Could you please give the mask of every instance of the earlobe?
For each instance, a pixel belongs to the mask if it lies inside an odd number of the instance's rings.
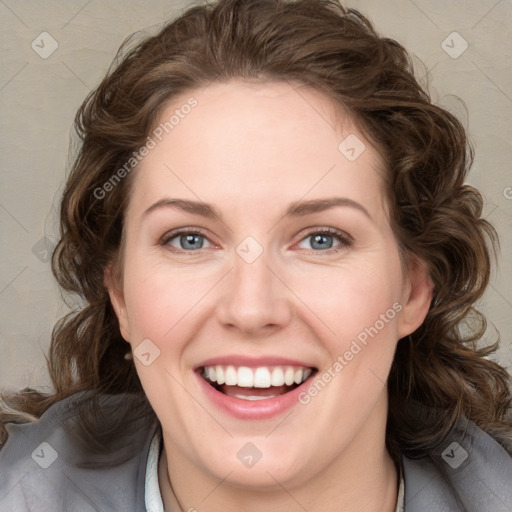
[[[434,286],[426,264],[418,258],[413,256],[409,261],[408,268],[408,274],[405,278],[402,300],[403,308],[400,317],[398,331],[399,338],[402,338],[414,332],[423,322],[429,310],[433,295]]]
[[[120,331],[123,338],[128,342],[130,341],[127,312],[123,291],[118,281],[114,275],[113,269],[109,265],[104,272],[104,283],[109,294],[111,303],[118,319]]]

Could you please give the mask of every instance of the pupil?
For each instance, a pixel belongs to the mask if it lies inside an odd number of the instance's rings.
[[[333,243],[333,237],[331,236],[321,234],[317,234],[312,237],[313,238],[312,243],[312,247],[315,249],[328,249],[332,247]]]
[[[201,248],[203,244],[201,239],[202,239],[201,235],[193,234],[189,234],[185,235],[181,235],[181,245],[183,249],[188,249]]]

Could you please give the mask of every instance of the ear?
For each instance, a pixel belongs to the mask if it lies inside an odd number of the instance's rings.
[[[434,286],[425,263],[416,256],[411,256],[408,263],[408,272],[404,277],[404,283],[402,297],[402,302],[403,308],[400,314],[399,320],[398,331],[399,339],[404,337],[415,331],[423,322],[429,310],[433,295]]]
[[[104,283],[109,293],[110,299],[118,320],[122,337],[128,342],[130,341],[128,317],[124,296],[120,282],[120,280],[115,274],[111,266],[108,266],[104,272]]]

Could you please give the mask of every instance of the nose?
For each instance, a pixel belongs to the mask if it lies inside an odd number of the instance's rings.
[[[238,330],[247,335],[255,336],[259,334],[266,335],[289,324],[292,317],[292,307],[289,291],[283,281],[277,278],[275,271],[270,269],[264,253],[256,261],[249,263],[236,255],[233,269],[226,278],[216,309],[217,318],[224,327]]]

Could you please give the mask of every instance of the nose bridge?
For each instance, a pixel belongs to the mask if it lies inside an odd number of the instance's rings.
[[[224,295],[218,306],[219,319],[223,324],[236,326],[243,331],[256,331],[262,328],[272,326],[283,326],[288,323],[291,316],[290,311],[290,305],[287,298],[284,285],[275,277],[269,268],[270,260],[263,252],[254,259],[245,257],[237,251],[233,261],[234,268],[224,290]]]
[[[253,262],[248,262],[239,257],[235,258],[235,265],[233,275],[233,293],[241,301],[248,303],[252,301],[255,303],[262,301],[272,300],[273,293],[275,292],[275,287],[271,280],[272,275],[268,267],[268,263],[267,255],[263,255]]]

